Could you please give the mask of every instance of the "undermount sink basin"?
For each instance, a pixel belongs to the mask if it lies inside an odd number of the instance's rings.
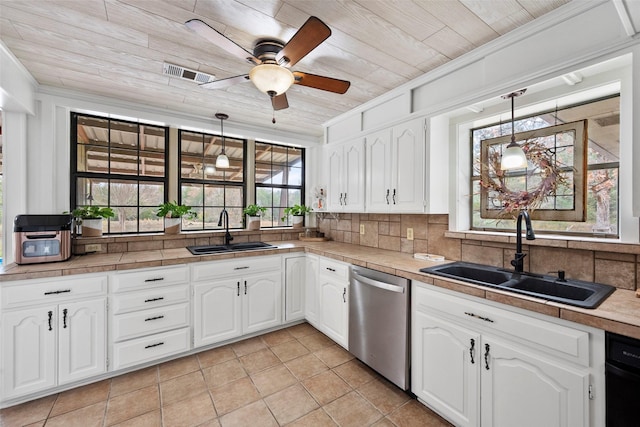
[[[225,245],[214,245],[192,246],[188,246],[187,249],[194,255],[200,255],[220,253],[231,252],[267,249],[273,249],[277,248],[276,246],[262,242],[244,242],[246,243],[241,243]]]
[[[595,308],[616,289],[612,286],[576,280],[561,280],[552,276],[518,273],[485,265],[461,262],[455,263],[420,269],[420,271],[428,273],[512,292],[585,308]]]

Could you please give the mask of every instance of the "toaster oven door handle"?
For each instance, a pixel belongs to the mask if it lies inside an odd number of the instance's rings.
[[[57,238],[57,234],[42,234],[40,235],[26,235],[25,237],[28,239],[53,239]]]

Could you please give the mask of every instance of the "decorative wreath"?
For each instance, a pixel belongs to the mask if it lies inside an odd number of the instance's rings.
[[[496,151],[491,151],[487,162],[488,172],[480,182],[481,186],[497,194],[494,198],[500,202],[502,207],[499,216],[504,217],[516,217],[521,210],[526,209],[531,212],[540,207],[545,198],[550,195],[555,195],[557,188],[561,185],[568,185],[568,177],[561,175],[561,166],[555,161],[553,152],[540,142],[535,140],[525,143],[522,147],[528,161],[535,166],[534,170],[539,170],[540,182],[538,186],[528,191],[513,191],[508,188],[505,181],[506,173],[501,168],[501,154]]]

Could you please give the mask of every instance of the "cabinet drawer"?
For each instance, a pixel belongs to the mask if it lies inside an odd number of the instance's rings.
[[[114,316],[112,324],[112,338],[114,342],[122,341],[128,339],[160,332],[185,326],[189,326],[189,303],[182,303],[169,306],[123,314]]]
[[[236,276],[268,271],[268,272],[281,271],[281,256],[260,256],[258,257],[247,257],[239,259],[217,261],[197,264],[192,266],[193,281],[201,281],[220,278],[227,276]]]
[[[188,266],[181,266],[149,269],[141,270],[137,270],[130,272],[116,273],[111,276],[111,288],[112,292],[119,292],[147,288],[162,285],[170,285],[175,284],[188,283],[189,277],[188,271]]]
[[[589,352],[589,333],[553,322],[531,317],[508,310],[485,304],[449,294],[414,281],[412,292],[413,308],[418,311],[429,312],[437,311],[444,317],[457,320],[468,326],[484,331],[500,335],[510,340],[517,341],[539,352],[559,357],[577,364],[588,367],[590,363]]]
[[[335,260],[329,258],[325,258],[321,257],[319,263],[319,274],[331,277],[341,281],[349,281],[349,265],[345,263]]]
[[[174,354],[190,350],[190,328],[184,328],[178,330],[156,334],[152,336],[142,338],[114,344],[113,349],[113,370],[117,370],[123,368],[152,361]]]
[[[189,286],[185,284],[173,286],[152,288],[142,291],[117,294],[112,297],[112,310],[113,314],[119,314],[142,309],[146,309],[165,306],[181,302],[185,302],[189,301]]]
[[[53,302],[57,303],[66,300],[106,294],[107,288],[107,275],[101,276],[92,275],[90,276],[81,275],[79,276],[67,276],[48,279],[30,280],[14,282],[10,284],[3,284],[1,290],[2,294],[2,308],[9,308]]]

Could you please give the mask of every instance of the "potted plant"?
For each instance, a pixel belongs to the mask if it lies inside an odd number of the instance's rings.
[[[164,230],[165,234],[178,234],[181,230],[182,218],[185,217],[192,219],[197,217],[197,213],[189,206],[183,205],[179,205],[176,200],[172,202],[166,202],[158,206],[158,209],[156,215],[164,218]]]
[[[267,208],[256,204],[252,204],[247,206],[242,212],[246,215],[246,222],[248,230],[260,230],[260,215],[266,212]]]
[[[81,227],[83,237],[98,237],[102,236],[102,225],[103,219],[113,218],[115,214],[112,209],[108,207],[90,206],[85,206],[74,209],[72,212],[76,225]]]
[[[312,208],[304,205],[297,204],[290,207],[285,208],[283,212],[284,216],[280,219],[285,222],[289,215],[293,217],[292,227],[297,229],[298,228],[302,228],[303,226],[304,215],[312,211]]]

